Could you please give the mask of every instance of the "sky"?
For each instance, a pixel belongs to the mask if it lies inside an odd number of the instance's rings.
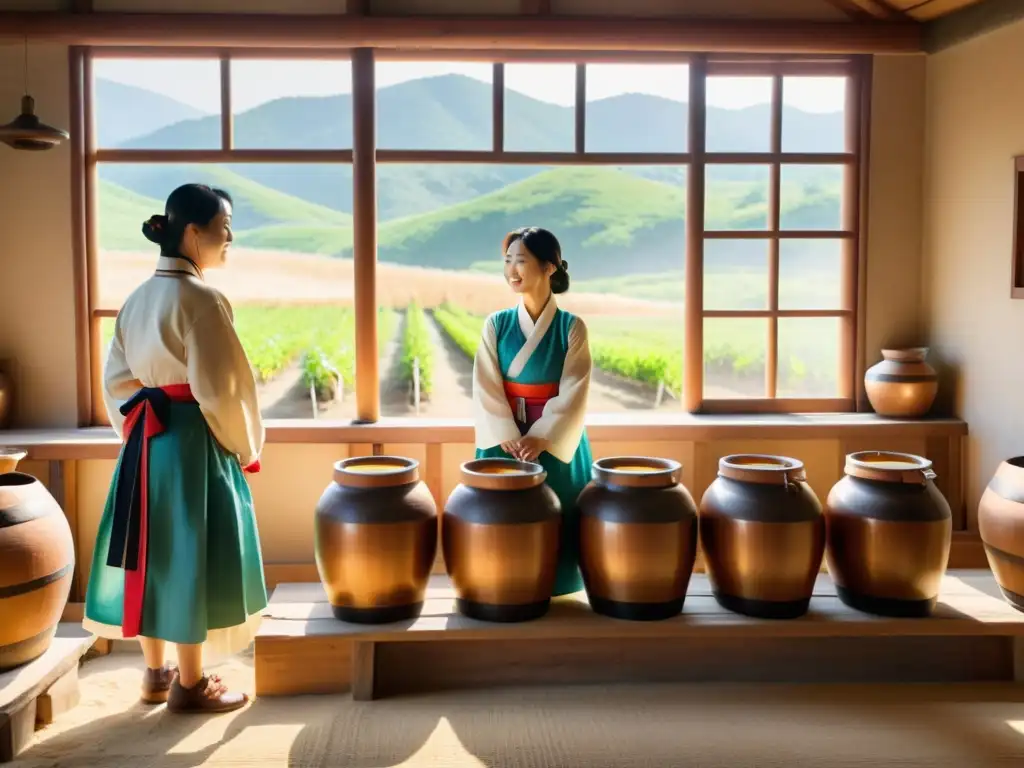
[[[242,112],[280,97],[337,95],[351,92],[351,74],[349,61],[276,61],[237,60],[232,63],[232,94],[234,113]],[[163,94],[207,113],[220,112],[219,62],[215,60],[102,60],[94,62],[95,76]],[[678,64],[590,64],[587,73],[587,101],[628,93],[655,95],[679,101],[687,101],[687,66]],[[543,101],[569,107],[574,104],[575,64],[505,64],[505,87]],[[811,112],[837,112],[843,110],[845,95],[844,79],[833,77],[786,77],[783,86],[783,103]],[[376,67],[377,88],[429,76],[458,73],[491,84],[493,70],[489,63],[451,62],[377,62]],[[707,85],[708,105],[727,108],[740,108],[770,101],[771,78],[711,77]]]

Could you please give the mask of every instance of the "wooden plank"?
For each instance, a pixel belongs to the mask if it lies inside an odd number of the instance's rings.
[[[300,646],[285,639],[258,635],[255,640],[254,660],[255,692],[257,696],[342,693],[350,690],[352,675],[352,639],[329,635],[306,636]]]
[[[739,439],[832,439],[907,440],[968,435],[967,423],[959,419],[886,419],[870,413],[798,414],[750,414],[742,415],[631,412],[627,414],[596,414],[587,416],[586,426],[592,442],[704,442]],[[473,444],[474,429],[471,419],[390,418],[374,424],[325,424],[303,419],[277,420],[267,428],[267,442],[275,444],[357,444],[370,447],[374,443]],[[29,460],[96,459],[117,459],[121,443],[109,426],[79,429],[49,430],[13,430],[5,433],[5,444],[26,448]]]
[[[45,704],[44,716],[50,716],[63,705],[74,703],[67,693],[68,682],[57,685],[64,678],[77,668],[81,658],[93,644],[95,638],[78,624],[61,623],[46,653],[31,663],[0,673],[0,763],[12,760],[31,743],[36,723],[38,698],[52,687],[59,700],[55,703],[52,698]]]
[[[502,640],[484,643],[457,640],[433,643],[378,643],[379,660],[377,698],[439,690],[490,688],[496,686],[686,682],[833,683],[893,683],[1001,681],[1013,680],[1014,664],[1008,637],[878,637],[872,638],[835,638],[825,644],[813,638],[757,638],[689,638],[672,644],[648,638],[616,639],[582,639],[569,645],[542,641]]]
[[[422,614],[415,620],[384,625],[358,625],[334,621],[320,585],[281,585],[275,591],[258,637],[283,642],[302,637],[367,639],[382,642],[427,642],[445,638],[465,640],[618,638],[759,637],[940,636],[1000,635],[1024,637],[1024,614],[1015,610],[1003,600],[990,573],[983,571],[953,571],[944,576],[939,601],[932,617],[925,619],[898,619],[862,613],[847,607],[835,596],[826,573],[819,575],[808,615],[793,621],[763,621],[723,610],[711,595],[705,575],[695,573],[681,615],[660,622],[632,622],[615,620],[593,613],[583,592],[553,600],[549,613],[540,620],[515,624],[495,624],[468,619],[455,611],[453,590],[447,577],[434,575]]]
[[[60,12],[4,12],[0,14],[0,39],[23,40],[26,36],[34,40],[90,46],[239,46],[333,48],[364,47],[392,48],[477,49],[481,48],[581,50],[592,49],[630,51],[718,51],[772,53],[919,53],[922,48],[922,31],[919,24],[895,21],[889,23],[770,20],[649,19],[530,16],[493,18],[479,17],[381,17],[350,15],[318,16],[275,14],[106,13],[85,15]]]

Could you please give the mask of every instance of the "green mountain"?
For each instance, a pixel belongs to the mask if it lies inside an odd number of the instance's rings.
[[[98,77],[95,81],[96,122],[98,147],[111,148],[153,133],[167,126],[205,117],[204,113],[199,110],[161,94]]]
[[[436,211],[381,223],[378,232],[378,257],[381,261],[453,269],[500,270],[500,240],[508,230],[535,223],[552,229],[559,238],[573,277],[584,280],[680,270],[685,256],[685,189],[640,177],[613,168],[575,167],[546,171],[492,193]],[[236,234],[238,245],[256,248],[290,250],[351,257],[352,235],[349,227],[297,226],[288,224],[263,227]],[[707,226],[712,229],[763,229],[767,222],[767,199],[751,193],[751,182],[721,182],[708,191],[716,203],[707,209]],[[783,188],[782,225],[796,228],[839,219],[838,189],[809,189],[792,183]],[[709,268],[722,272],[765,260],[765,240],[707,241],[705,260]],[[813,241],[794,241],[786,247],[787,269],[796,269],[820,259],[821,246]]]
[[[378,147],[382,148],[487,150],[491,147],[491,87],[466,76],[447,75],[419,79],[379,89],[377,96]],[[383,220],[401,218],[467,201],[545,171],[551,167],[416,164],[378,166],[378,215]],[[346,148],[351,146],[351,97],[345,96],[280,98],[235,116],[235,145],[240,148]],[[587,103],[587,149],[595,151],[684,151],[687,145],[688,104],[645,95],[629,94]],[[348,166],[259,164],[229,166],[235,174],[288,195],[339,211],[351,212],[351,171]],[[505,144],[509,150],[566,151],[573,149],[573,110],[506,91]],[[711,150],[767,151],[769,108],[765,105],[736,110],[708,108],[708,145]],[[842,113],[818,114],[787,107],[783,109],[783,148],[809,152],[842,150],[843,124]],[[181,120],[120,144],[126,148],[212,148],[219,145],[219,116]],[[167,165],[136,166],[102,165],[100,176],[138,193],[162,200],[191,169]],[[135,110],[133,101],[120,90],[100,95],[98,111],[101,124]],[[644,166],[622,168],[626,173],[679,185],[685,177],[685,168]],[[721,166],[713,170],[723,180],[747,180],[768,176],[759,166]],[[789,179],[809,180],[821,176],[822,170],[813,166],[787,169]]]

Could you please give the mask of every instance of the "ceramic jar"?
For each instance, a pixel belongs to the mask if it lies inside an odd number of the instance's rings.
[[[747,454],[720,458],[718,475],[704,494],[699,509],[699,535],[707,572],[714,596],[720,605],[734,612],[761,618],[793,618],[806,614],[821,564],[825,545],[825,521],[820,502],[807,482],[803,462],[789,457]]]
[[[547,473],[540,464],[495,458],[468,461],[461,466],[461,480],[448,497],[442,517],[442,544],[446,568],[455,590],[457,611],[468,617],[493,622],[516,622],[539,618],[548,611],[555,581],[561,522],[561,505],[553,490],[545,483]]]
[[[882,350],[883,360],[867,370],[865,374],[865,392],[874,411],[881,416],[911,418],[923,416],[930,410],[938,391],[938,377],[936,371],[925,360],[928,351],[926,347]]]
[[[436,504],[426,485],[419,477],[417,460],[394,456],[366,456],[337,461],[333,481],[323,492],[315,511],[315,552],[318,571],[336,618],[352,623],[386,623],[416,618],[421,612],[437,549],[438,519]]]
[[[594,461],[591,480],[577,499],[581,518],[580,543],[580,567],[590,605],[596,613],[629,620],[656,620],[678,615],[682,608],[696,557],[697,537],[697,509],[691,494],[680,482],[681,465],[674,460],[646,457],[613,457]]]
[[[43,655],[50,646],[68,599],[75,568],[75,551],[71,531],[63,510],[41,482],[30,475],[17,472],[0,473],[0,672],[31,662]]]
[[[846,459],[845,474],[833,487],[826,500],[825,511],[828,527],[826,558],[828,570],[843,603],[861,611],[887,616],[918,617],[930,615],[936,603],[951,548],[952,518],[950,506],[933,481],[935,477],[931,462],[923,457],[886,451],[867,451],[849,454]]]
[[[1024,611],[1024,455],[1003,460],[990,480],[981,498],[978,513],[979,531],[991,571],[1006,601],[1019,610]]]

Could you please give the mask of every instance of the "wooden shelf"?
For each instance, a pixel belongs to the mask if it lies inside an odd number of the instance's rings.
[[[36,726],[48,723],[64,710],[78,703],[78,681],[77,672],[80,660],[93,645],[96,638],[78,623],[62,622],[58,627],[49,649],[39,658],[27,664],[0,674],[0,764],[12,760],[31,743]]]
[[[1001,679],[1015,676],[1014,649],[1024,636],[1024,615],[1006,604],[988,570],[952,570],[945,576],[935,615],[926,619],[895,619],[861,613],[842,605],[827,574],[818,577],[809,613],[796,621],[757,620],[722,609],[712,597],[707,576],[694,573],[681,615],[660,622],[628,622],[600,616],[591,610],[584,593],[556,599],[545,618],[517,624],[495,624],[468,619],[455,611],[453,590],[446,576],[433,576],[422,615],[414,621],[383,625],[354,625],[334,620],[320,583],[282,584],[274,591],[255,649],[257,695],[350,691],[356,699],[370,699],[391,693],[467,685],[514,684],[559,680],[606,682],[612,679],[705,679],[715,669],[714,679],[748,679],[790,681],[844,678],[865,679]]]
[[[948,438],[966,436],[968,431],[967,423],[957,418],[889,419],[870,413],[704,415],[637,412],[591,416],[587,420],[588,433],[592,441],[654,442],[750,439],[837,439],[867,437]],[[472,444],[474,439],[473,425],[470,419],[436,419],[392,418],[369,424],[299,420],[274,420],[267,425],[267,442],[273,444]],[[116,459],[121,443],[108,426],[76,429],[0,430],[0,445],[25,447],[29,460],[71,460]]]

